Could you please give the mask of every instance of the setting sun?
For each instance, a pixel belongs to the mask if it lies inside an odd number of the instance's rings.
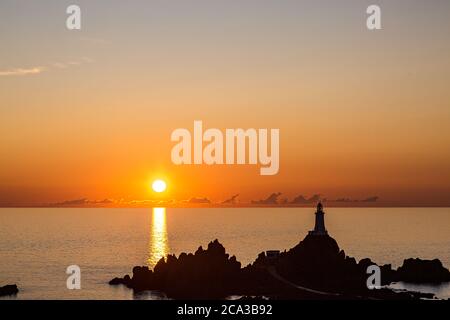
[[[152,188],[154,192],[160,193],[165,191],[167,186],[166,187],[166,182],[160,179],[156,180],[152,183]]]

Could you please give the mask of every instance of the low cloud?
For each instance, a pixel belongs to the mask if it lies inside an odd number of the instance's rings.
[[[236,194],[234,195],[230,198],[226,200],[225,200],[220,204],[234,204],[236,203],[236,199],[239,195],[240,194]]]
[[[89,63],[93,63],[95,61],[92,59],[87,57],[83,57],[83,58],[66,62],[56,62],[51,64],[52,67],[60,69],[64,69],[68,68],[72,66],[79,66],[83,64]]]
[[[300,195],[295,198],[291,201],[291,204],[312,204],[321,201],[321,199],[320,194],[316,194],[308,198],[306,198],[302,195]]]
[[[45,71],[48,71],[52,69],[64,69],[75,66],[79,66],[85,64],[94,62],[94,60],[88,57],[82,57],[82,58],[65,62],[57,62],[51,63],[46,66],[39,66],[27,68],[14,68],[6,70],[0,70],[0,76],[19,76],[36,75],[41,73]]]
[[[372,197],[371,197],[361,200],[363,202],[377,202],[379,198],[378,196],[374,196]]]
[[[51,204],[53,206],[77,206],[84,205],[89,203],[89,200],[85,198],[80,198],[82,199],[66,200],[64,201]]]
[[[177,202],[176,201],[172,199],[168,200],[154,200],[150,199],[140,200],[133,200],[127,201],[122,199],[116,202],[119,206],[127,206],[129,205],[134,207],[135,206],[169,206],[173,205]]]
[[[329,201],[336,202],[346,203],[353,202],[377,202],[379,198],[378,196],[373,196],[364,199],[360,199],[342,198],[338,198],[333,200],[329,200]]]
[[[252,204],[267,205],[273,205],[278,204],[278,200],[279,196],[283,193],[277,192],[279,193],[273,193],[266,198],[267,199],[257,200],[252,200]]]
[[[38,74],[44,71],[46,69],[43,67],[33,67],[31,68],[17,68],[8,70],[0,71],[0,76],[18,76],[33,75]]]
[[[207,198],[198,198],[194,197],[194,198],[189,199],[187,202],[191,204],[209,204],[212,202]]]
[[[236,200],[240,194],[235,194],[223,201],[215,202],[206,197],[194,197],[185,200],[167,199],[144,199],[140,200],[110,199],[106,198],[101,200],[91,200],[87,198],[82,198],[66,200],[59,202],[44,204],[44,206],[55,207],[109,207],[113,206],[122,207],[193,207],[205,205],[216,206],[252,205],[255,206],[279,206],[281,207],[314,205],[321,201],[328,203],[343,204],[353,204],[358,205],[378,202],[379,196],[372,196],[361,199],[354,199],[346,197],[331,199],[323,198],[320,194],[315,194],[310,197],[306,197],[302,195],[297,196],[291,201],[287,198],[281,198],[282,192],[271,193],[266,199],[254,200],[250,202],[240,202]]]
[[[109,199],[97,200],[90,200],[86,198],[81,198],[79,199],[67,200],[50,204],[50,206],[60,207],[61,206],[77,206],[92,205],[96,205],[109,204],[114,203],[114,201]]]

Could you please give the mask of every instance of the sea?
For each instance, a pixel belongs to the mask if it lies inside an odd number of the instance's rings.
[[[288,250],[300,242],[314,226],[314,208],[309,208],[119,208],[0,208],[0,285],[17,284],[20,291],[16,296],[1,299],[165,299],[164,293],[151,291],[137,294],[124,286],[110,286],[107,281],[132,273],[132,268],[136,265],[153,267],[161,257],[170,254],[178,255],[183,252],[194,252],[200,246],[207,247],[209,242],[217,239],[223,244],[230,256],[234,255],[244,266],[254,261],[260,252],[268,250]],[[329,234],[335,239],[348,256],[352,256],[359,260],[368,256],[378,264],[390,264],[394,267],[400,266],[405,258],[440,259],[446,268],[450,268],[450,208],[325,208],[325,224]],[[410,290],[433,293],[440,298],[450,298],[450,283],[439,285],[416,285],[404,283],[396,283],[391,286],[397,290]],[[70,275],[66,273],[69,266],[80,267],[80,289],[68,289],[67,280]]]

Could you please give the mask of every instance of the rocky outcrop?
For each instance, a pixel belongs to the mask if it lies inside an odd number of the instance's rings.
[[[6,285],[2,287],[0,287],[0,296],[14,295],[18,293],[19,291],[17,285],[13,284],[15,285]]]
[[[450,271],[444,267],[439,259],[428,260],[424,260],[417,258],[404,259],[402,266],[397,269],[392,269],[392,266],[389,264],[381,266],[382,284],[385,285],[395,282],[405,282],[422,284],[427,283],[434,284],[446,282],[450,282]]]
[[[216,240],[208,244],[206,251],[201,247],[193,254],[182,253],[178,258],[174,255],[168,255],[166,259],[161,259],[156,265],[153,271],[146,267],[134,267],[132,277],[126,276],[122,279],[116,278],[110,281],[110,284],[123,284],[137,291],[148,290],[156,290],[163,291],[167,296],[175,298],[196,298],[203,299],[208,298],[212,299],[217,298],[222,298],[239,289],[241,276],[241,265],[234,256],[230,257],[225,251],[225,248]]]
[[[267,257],[265,253],[260,253],[254,263],[243,268],[234,256],[229,257],[224,248],[217,240],[210,243],[205,251],[201,246],[194,254],[169,255],[159,261],[152,271],[146,266],[134,266],[132,276],[127,275],[122,278],[115,278],[110,281],[111,285],[123,284],[136,291],[151,290],[163,291],[169,298],[188,299],[221,299],[230,295],[263,296],[278,299],[416,299],[424,296],[419,293],[407,292],[395,292],[387,288],[376,290],[368,290],[366,283],[368,277],[367,267],[375,264],[368,257],[357,262],[355,258],[347,256],[334,239],[327,235],[309,235],[291,250],[280,253],[277,257]],[[449,280],[449,271],[443,267],[439,260],[407,259],[399,270],[393,270],[391,265],[380,266],[382,285],[388,284],[394,281],[427,282],[440,282]]]
[[[424,260],[417,258],[412,258],[408,259],[405,259],[402,266],[397,269],[395,280],[400,281],[415,283],[437,283],[446,282],[450,281],[450,274],[449,270],[445,268],[442,264],[440,260],[436,259],[432,260]]]
[[[285,253],[281,254],[276,266],[277,271],[286,278],[298,284],[318,289],[337,292],[349,292],[366,288],[366,282],[367,276],[366,272],[367,266],[373,264],[369,259],[364,259],[358,264],[354,258],[346,256],[344,251],[340,249],[336,241],[331,237],[327,235],[321,236],[307,235],[305,239],[292,249]]]

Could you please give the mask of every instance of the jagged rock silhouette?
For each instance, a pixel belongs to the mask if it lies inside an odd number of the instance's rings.
[[[410,299],[422,295],[409,292],[397,293],[389,289],[368,290],[366,282],[368,277],[367,268],[376,264],[367,257],[357,262],[355,258],[347,256],[325,229],[323,206],[319,203],[317,207],[315,228],[298,244],[290,250],[268,257],[265,252],[260,253],[254,263],[242,268],[235,256],[229,257],[224,247],[217,239],[209,243],[206,250],[200,246],[194,254],[181,253],[178,258],[174,254],[160,260],[152,270],[145,266],[133,268],[133,275],[110,280],[110,285],[123,284],[137,291],[150,290],[158,290],[164,292],[168,297],[188,299],[215,299],[224,298],[230,295],[248,295],[259,296],[264,295],[276,298],[291,298],[304,299],[313,298],[330,299],[345,298]],[[382,285],[397,281],[416,282],[420,283],[429,282],[437,283],[450,281],[450,273],[439,260],[406,259],[401,267],[394,271],[390,264],[380,266]]]
[[[6,285],[2,287],[0,287],[0,296],[14,295],[18,293],[19,291],[17,285],[13,284],[14,285]]]

